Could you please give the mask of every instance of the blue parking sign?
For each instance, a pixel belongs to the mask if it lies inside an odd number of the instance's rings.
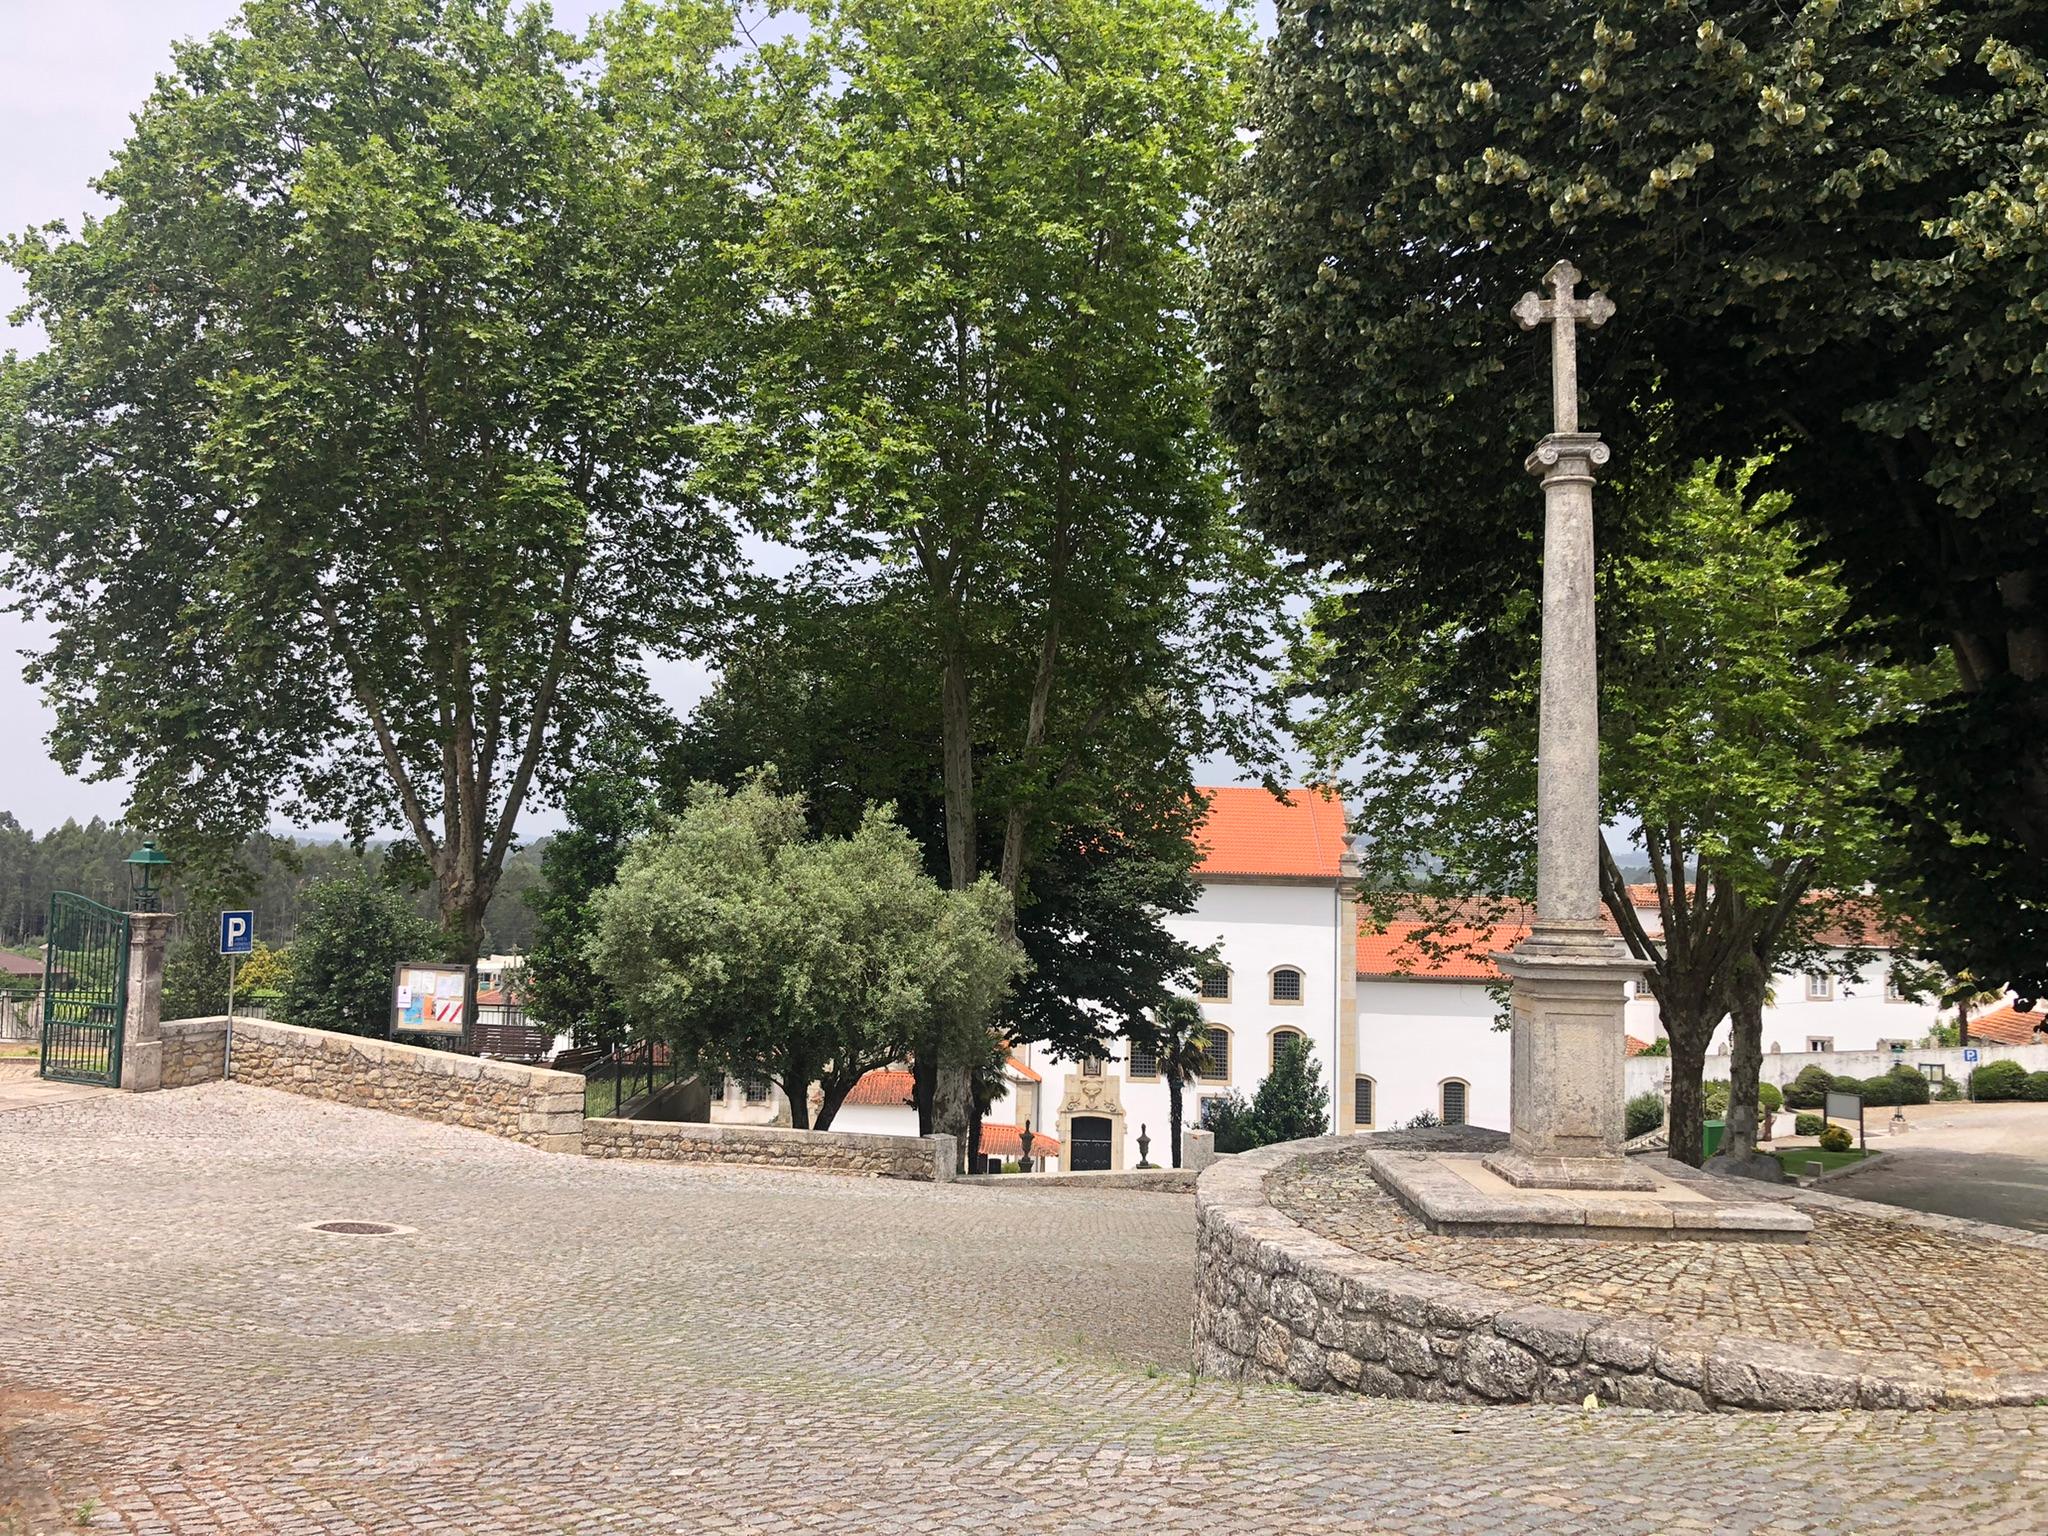
[[[1975,1063],[1979,1061],[1980,1055],[1978,1048],[1965,1048],[1962,1052],[1964,1063]]]
[[[220,914],[219,951],[222,955],[245,955],[253,952],[254,940],[254,911],[224,911]]]

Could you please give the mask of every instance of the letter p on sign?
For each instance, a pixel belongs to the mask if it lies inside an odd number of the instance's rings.
[[[254,941],[253,911],[227,911],[220,914],[220,935],[219,952],[224,955],[244,955],[252,953]]]

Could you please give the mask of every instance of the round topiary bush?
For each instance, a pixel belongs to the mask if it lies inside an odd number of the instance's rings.
[[[1831,1075],[1818,1065],[1809,1065],[1801,1070],[1783,1093],[1783,1103],[1795,1109],[1819,1109],[1823,1107],[1826,1093],[1832,1085]]]
[[[1819,1145],[1822,1150],[1832,1152],[1845,1152],[1853,1149],[1854,1139],[1845,1127],[1829,1124],[1821,1131],[1819,1137]]]
[[[1775,1114],[1784,1108],[1786,1102],[1783,1091],[1776,1084],[1760,1081],[1758,1085],[1758,1097],[1760,1109],[1766,1112]]]
[[[2018,1097],[2023,1100],[2037,1102],[2048,1102],[2048,1070],[2028,1074],[2020,1086]]]
[[[2027,1076],[2025,1069],[2017,1062],[2003,1060],[1988,1063],[1977,1068],[1970,1074],[1970,1096],[1975,1100],[1985,1102],[2017,1099]]]
[[[1844,1090],[1858,1092],[1867,1106],[1893,1106],[1903,1103],[1903,1084],[1889,1074],[1866,1079],[1854,1090]]]
[[[1840,1092],[1861,1094],[1865,1081],[1849,1075],[1833,1075],[1828,1082],[1833,1091]]]
[[[1900,1085],[1900,1097],[1894,1102],[1911,1105],[1922,1105],[1931,1101],[1931,1089],[1927,1077],[1915,1067],[1901,1063],[1893,1066],[1889,1076]]]
[[[1655,1090],[1648,1090],[1629,1099],[1626,1104],[1625,1135],[1630,1140],[1655,1130],[1663,1123],[1664,1111],[1660,1095]]]
[[[1804,1112],[1797,1114],[1795,1121],[1795,1134],[1802,1136],[1819,1136],[1827,1126],[1824,1116],[1816,1112]]]

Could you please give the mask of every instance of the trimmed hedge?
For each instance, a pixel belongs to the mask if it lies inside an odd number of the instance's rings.
[[[1799,1072],[1792,1083],[1783,1090],[1783,1102],[1794,1109],[1815,1110],[1823,1107],[1826,1092],[1833,1086],[1833,1080],[1824,1069],[1816,1065],[1808,1065]]]
[[[1795,1134],[1801,1136],[1819,1136],[1826,1127],[1825,1117],[1818,1113],[1808,1113],[1802,1112],[1795,1117]]]
[[[1819,1145],[1822,1150],[1833,1152],[1846,1152],[1854,1147],[1854,1139],[1845,1127],[1830,1124],[1819,1135]]]
[[[1709,1080],[1703,1086],[1704,1109],[1708,1118],[1725,1117],[1732,1091],[1731,1084],[1724,1080]],[[1776,1084],[1760,1080],[1758,1084],[1758,1102],[1761,1111],[1774,1114],[1785,1106],[1785,1095]]]
[[[2037,1102],[2048,1102],[2048,1070],[2030,1073],[2021,1084],[2018,1097],[2023,1100]]]
[[[2018,1099],[2029,1074],[2019,1063],[2008,1060],[1987,1063],[1974,1069],[1970,1075],[1970,1095],[1972,1099],[1985,1102]]]
[[[1626,1101],[1625,1136],[1631,1140],[1655,1130],[1663,1124],[1664,1110],[1661,1096],[1654,1090],[1648,1090]]]

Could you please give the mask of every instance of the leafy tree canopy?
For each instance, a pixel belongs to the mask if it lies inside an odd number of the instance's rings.
[[[441,959],[446,941],[440,929],[417,913],[408,895],[360,868],[323,881],[309,893],[307,908],[289,951],[290,973],[283,992],[284,1021],[304,1027],[380,1037],[389,1033],[394,968],[403,963]],[[225,964],[220,974],[220,1004],[205,1011],[222,1011],[225,993]]]
[[[1222,425],[1244,458],[1250,514],[1281,541],[1358,582],[1362,594],[1330,629],[1333,683],[1355,686],[1438,636],[1435,700],[1447,733],[1462,740],[1529,656],[1530,635],[1472,619],[1516,606],[1535,579],[1536,492],[1519,466],[1551,421],[1546,346],[1517,335],[1509,309],[1558,257],[1571,257],[1617,302],[1618,314],[1581,352],[1586,422],[1614,446],[1614,475],[1598,493],[1603,550],[1622,556],[1695,457],[1741,465],[1762,450],[1848,596],[1840,624],[1912,665],[1945,655],[1951,685],[1894,731],[1902,860],[1932,904],[1929,936],[1950,968],[2048,991],[2048,593],[2048,306],[2048,12],[2023,0],[1827,0],[1692,7],[1628,0],[1504,7],[1475,0],[1389,0],[1368,6],[1286,2],[1248,114],[1258,137],[1227,183],[1207,301]]]
[[[719,158],[729,96],[712,61],[733,33],[719,4],[628,5],[584,46],[503,0],[249,0],[233,28],[179,48],[98,187],[114,210],[71,236],[58,225],[7,244],[50,346],[0,369],[0,574],[56,631],[32,668],[58,713],[53,747],[69,769],[132,777],[132,819],[176,836],[189,860],[218,859],[270,817],[409,833],[463,953],[474,953],[524,805],[550,790],[590,722],[646,704],[642,657],[687,645],[734,552],[729,525],[690,484],[705,415],[723,397],[724,339],[714,322],[736,306],[722,243],[746,229],[748,202]]]

